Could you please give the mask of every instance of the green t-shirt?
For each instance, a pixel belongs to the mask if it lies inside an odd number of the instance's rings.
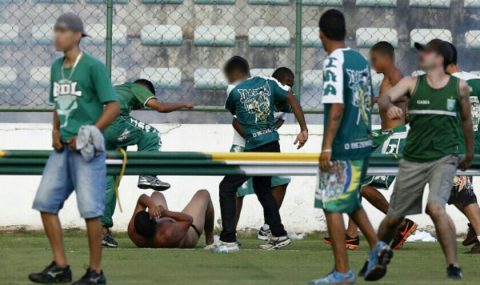
[[[244,81],[228,86],[225,108],[231,112],[235,116],[242,126],[245,134],[246,143],[245,148],[246,150],[261,146],[280,139],[275,127],[274,113],[276,104],[284,102],[286,97],[290,92],[290,88],[281,84],[275,78],[257,77],[250,77]]]
[[[404,150],[404,158],[409,161],[422,162],[437,160],[449,155],[457,155],[459,151],[458,147],[459,135],[459,122],[458,117],[460,100],[459,81],[456,77],[450,76],[449,82],[443,88],[435,89],[430,86],[427,81],[425,75],[417,76],[417,83],[414,91],[410,96],[408,106],[410,129],[408,133]]]
[[[55,108],[60,122],[60,132],[62,140],[66,142],[76,136],[81,126],[95,124],[102,114],[104,108],[104,104],[111,101],[118,101],[104,65],[92,56],[86,53],[83,53],[74,68],[65,68],[62,76],[62,66],[64,61],[63,57],[57,59],[53,64],[51,68],[51,81],[49,101],[55,104]]]
[[[480,154],[480,130],[479,132],[480,124],[480,77],[474,74],[466,72],[458,72],[451,75],[465,81],[469,85],[470,89],[470,98],[469,96],[471,107],[471,115],[473,123],[474,137],[474,149],[476,154]],[[465,153],[465,147],[462,127],[460,124],[459,147],[459,153]]]
[[[370,67],[368,61],[358,52],[349,48],[342,48],[334,51],[325,59],[323,67],[323,81],[322,102],[324,105],[324,134],[327,133],[327,129],[330,111],[332,104],[344,104],[344,109],[343,118],[340,126],[332,144],[332,159],[339,160],[355,160],[364,159],[368,157],[372,150],[372,142],[369,136],[371,129],[371,115],[373,90],[371,80]]]
[[[133,83],[125,83],[120,85],[115,86],[114,89],[117,95],[119,103],[122,116],[128,116],[132,110],[136,110],[144,108],[147,102],[151,99],[155,98],[155,95],[147,88],[141,85]]]

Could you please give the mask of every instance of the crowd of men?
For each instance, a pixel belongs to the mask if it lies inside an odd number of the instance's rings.
[[[457,259],[455,226],[445,209],[446,203],[455,205],[470,221],[469,234],[464,244],[473,245],[472,252],[480,253],[480,212],[470,177],[456,176],[457,169],[467,170],[475,152],[480,149],[479,115],[480,79],[461,70],[457,63],[457,51],[451,43],[436,38],[425,45],[415,43],[423,75],[403,77],[396,65],[393,45],[380,41],[370,50],[370,62],[358,52],[345,46],[346,26],[344,15],[339,11],[331,8],[322,15],[319,22],[320,38],[327,55],[323,67],[324,134],[319,162],[318,184],[315,193],[315,206],[324,210],[329,235],[323,241],[331,245],[334,257],[334,269],[322,278],[312,280],[309,284],[354,284],[358,276],[348,264],[347,249],[359,248],[358,228],[368,242],[371,251],[358,275],[368,281],[378,280],[385,276],[394,249],[399,249],[418,226],[406,216],[422,212],[424,186],[429,185],[426,213],[432,218],[446,261],[448,278],[458,280],[464,277]],[[71,193],[76,192],[79,211],[86,224],[90,253],[89,267],[84,275],[73,284],[106,284],[106,278],[101,268],[102,244],[111,247],[119,246],[110,232],[115,205],[115,178],[106,176],[105,151],[136,145],[140,151],[159,152],[161,144],[158,130],[132,117],[130,111],[147,107],[162,113],[193,108],[193,103],[162,103],[156,99],[154,85],[145,78],[113,87],[103,64],[79,48],[81,39],[87,36],[80,18],[71,12],[58,17],[55,27],[55,49],[65,54],[52,64],[50,100],[55,105],[52,136],[54,149],[46,165],[32,208],[40,212],[44,227],[52,249],[52,261],[43,271],[29,275],[30,280],[37,283],[64,283],[72,281],[72,273],[66,258],[58,213]],[[214,242],[214,211],[208,190],[199,190],[182,212],[170,211],[164,196],[159,192],[140,196],[128,227],[128,235],[137,247],[196,247],[201,235],[205,235],[206,248],[215,253],[232,253],[240,250],[236,232],[244,195],[256,194],[263,208],[265,224],[260,228],[258,238],[267,241],[259,247],[264,250],[280,249],[291,244],[279,213],[290,179],[285,177],[226,175],[220,183],[219,190],[222,227],[219,240]],[[285,112],[293,112],[300,130],[294,143],[300,148],[308,141],[308,129],[301,106],[292,92],[294,73],[286,67],[278,68],[271,77],[251,76],[248,61],[237,55],[228,60],[223,69],[228,85],[225,107],[233,116],[232,124],[235,134],[231,152],[280,152],[278,128],[283,124]],[[366,176],[371,152],[402,156],[396,178]],[[361,196],[387,215],[377,231],[373,228],[361,203]],[[171,186],[155,176],[139,176],[138,188],[166,191]],[[384,75],[379,96],[373,93],[370,63],[375,71]],[[380,107],[381,129],[372,131],[371,113],[375,102]],[[378,190],[387,190],[394,184],[390,203]],[[343,214],[349,215],[348,229],[344,225]]]

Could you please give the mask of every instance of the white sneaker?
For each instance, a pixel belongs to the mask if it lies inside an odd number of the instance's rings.
[[[263,245],[260,245],[260,248],[264,250],[276,250],[287,246],[291,243],[291,239],[287,236],[283,236],[279,237],[271,237],[267,243]]]
[[[237,252],[240,250],[239,246],[237,242],[230,242],[230,243],[219,240],[211,245],[209,245],[209,248],[212,253],[232,253]]]
[[[270,228],[268,224],[264,224],[264,225],[260,227],[257,237],[257,239],[265,241],[268,241],[272,234]]]

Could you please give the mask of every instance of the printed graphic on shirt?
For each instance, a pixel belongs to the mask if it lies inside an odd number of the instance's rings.
[[[78,97],[82,96],[82,92],[77,89],[77,82],[73,82],[69,80],[62,80],[53,83],[53,97],[57,105],[57,112],[58,116],[62,117],[60,121],[64,121],[61,125],[62,128],[67,126],[69,121],[70,116],[74,110],[78,109],[77,98]]]
[[[245,110],[249,113],[255,115],[255,122],[258,123],[262,122],[266,122],[271,113],[270,99],[271,93],[268,83],[262,86],[262,87],[254,89],[238,89],[240,96],[240,101],[244,106]]]
[[[359,114],[365,125],[369,125],[369,116],[371,109],[372,104],[371,99],[372,98],[371,93],[369,79],[369,71],[367,67],[363,70],[358,70],[346,69],[349,79],[349,87],[352,91],[352,105],[359,108]],[[360,123],[357,121],[357,125]]]

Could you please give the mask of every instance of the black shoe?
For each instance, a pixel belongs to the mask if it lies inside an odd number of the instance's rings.
[[[473,244],[477,242],[478,242],[477,233],[476,235],[475,231],[471,225],[472,224],[468,224],[468,230],[467,235],[465,239],[462,243],[463,246],[468,246]]]
[[[368,259],[364,264],[358,275],[358,276],[363,277],[365,277],[366,272],[368,268]]]
[[[84,276],[83,276],[77,281],[71,284],[74,285],[89,285],[102,284],[106,284],[106,280],[105,276],[101,270],[100,274],[99,274],[89,268],[88,268]]]
[[[118,247],[118,243],[114,238],[111,232],[109,230],[107,233],[102,235],[102,245],[106,247],[112,248],[116,248]]]
[[[480,254],[480,242],[479,242],[475,243],[475,244],[468,253],[473,254]]]
[[[46,284],[51,283],[68,283],[72,281],[72,273],[69,266],[64,267],[66,268],[61,268],[56,265],[54,261],[44,269],[44,270],[38,273],[32,273],[28,275],[29,280],[35,283],[42,283]]]
[[[164,191],[170,188],[172,186],[168,183],[162,181],[155,176],[139,176],[137,187],[141,189],[151,189],[155,191]]]
[[[450,264],[447,269],[447,278],[450,279],[455,280],[459,280],[463,279],[463,273],[460,267],[457,267],[451,264]]]
[[[355,237],[351,237],[347,235],[346,236],[346,240],[345,247],[350,250],[356,250],[360,249],[360,239],[358,235]],[[332,243],[331,238],[329,237],[325,237],[323,240],[324,244],[331,245]]]

